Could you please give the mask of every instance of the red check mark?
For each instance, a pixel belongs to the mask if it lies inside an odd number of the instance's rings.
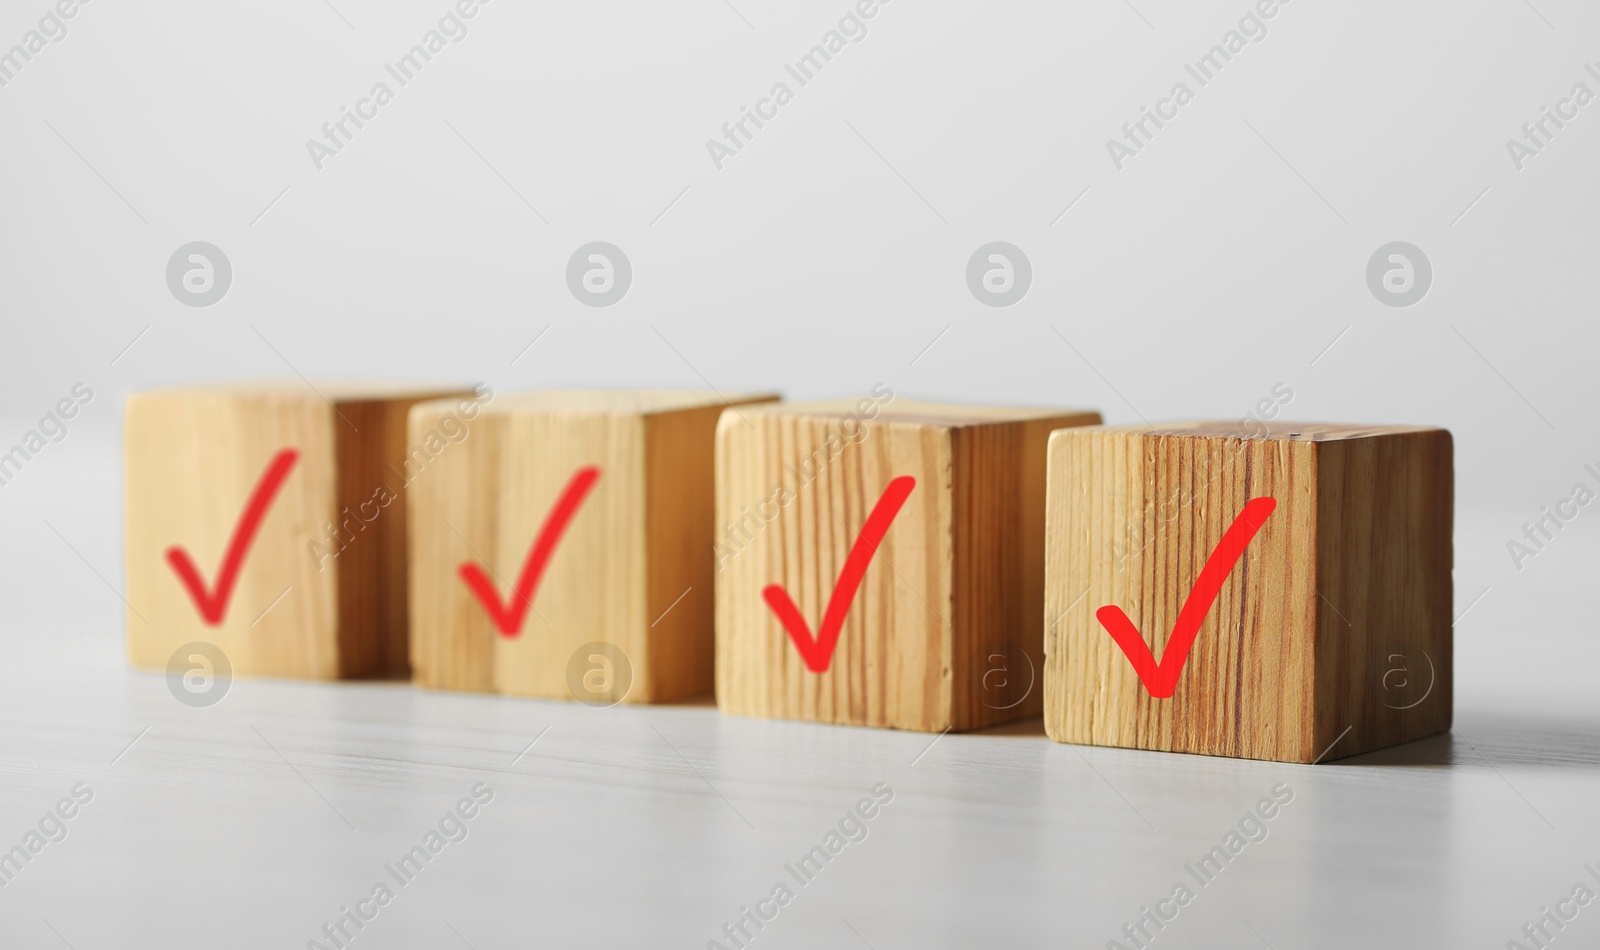
[[[776,584],[767,585],[762,592],[764,599],[785,628],[809,670],[816,673],[827,672],[844,622],[873,555],[903,504],[916,485],[912,476],[900,476],[891,480],[866,521],[843,566],[828,604],[817,636],[813,638],[810,629],[784,588]]]
[[[548,514],[526,558],[508,604],[502,605],[491,581],[477,564],[464,561],[458,568],[459,575],[480,603],[501,634],[509,639],[518,636],[537,587],[556,546],[587,495],[602,474],[597,466],[586,466],[577,470]]]
[[[207,592],[205,584],[188,553],[181,547],[174,545],[166,550],[167,560],[193,599],[205,624],[218,627],[222,622],[244,558],[272,501],[298,459],[298,451],[292,448],[284,448],[274,456],[258,483],[247,503],[226,550],[214,591]]]
[[[1226,579],[1252,539],[1276,507],[1275,499],[1264,497],[1250,500],[1225,533],[1207,560],[1183,605],[1159,666],[1140,632],[1119,606],[1101,606],[1095,616],[1122,650],[1142,683],[1154,698],[1170,698],[1173,694],[1200,627]]]

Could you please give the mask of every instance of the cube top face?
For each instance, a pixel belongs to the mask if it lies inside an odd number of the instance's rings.
[[[717,449],[717,696],[720,709],[731,714],[932,731],[973,728],[1036,713],[1041,699],[1042,514],[1045,446],[1052,428],[1099,421],[1095,413],[921,406],[897,400],[888,390],[866,399],[760,406],[721,416]],[[864,541],[869,558],[841,616],[831,609],[846,565],[875,509],[907,478],[915,481],[878,539]],[[773,589],[781,589],[807,628],[798,634],[773,608]],[[984,695],[985,686],[1009,681],[1034,683],[1003,697]],[[826,667],[819,673],[801,652],[801,635],[815,658],[826,654]],[[985,680],[986,662],[1005,665],[1000,676]],[[833,631],[823,629],[830,612],[836,615]]]
[[[168,386],[130,395],[130,401],[206,397],[250,399],[269,402],[309,400],[320,404],[400,401],[408,403],[432,399],[439,399],[471,392],[471,386],[441,386],[398,380],[310,379],[256,379],[222,380]]]
[[[490,414],[512,414],[539,413],[585,415],[623,415],[646,416],[714,407],[720,408],[778,399],[775,393],[715,393],[702,390],[686,391],[660,390],[587,390],[565,391],[552,390],[505,393],[484,409]]]
[[[951,429],[1007,423],[1052,420],[1061,425],[1081,425],[1098,423],[1100,418],[1096,411],[1053,408],[1025,408],[980,406],[918,402],[895,396],[881,384],[870,396],[860,398],[774,403],[745,411],[765,415],[839,420],[854,414],[863,420],[881,423],[900,423],[938,429]],[[724,420],[724,424],[737,424],[737,420]]]
[[[1046,581],[1046,727],[1058,741],[1309,763],[1353,754],[1444,731],[1450,722],[1452,658],[1450,616],[1453,473],[1449,432],[1423,427],[1344,427],[1274,424],[1272,437],[1240,438],[1237,422],[1161,427],[1093,427],[1057,432],[1051,438]],[[1166,652],[1204,568],[1253,498],[1275,502],[1225,574],[1182,659]],[[1159,699],[1141,679],[1099,613],[1113,606],[1124,612],[1156,662],[1179,670],[1171,695]]]
[[[404,508],[382,467],[401,457],[405,409],[416,396],[439,397],[453,390],[425,386],[335,387],[337,405],[298,381],[169,388],[131,395],[126,402],[124,430],[128,652],[133,666],[164,670],[179,646],[200,640],[221,647],[237,674],[320,678],[405,671]],[[270,493],[229,581],[222,568],[249,504],[290,449],[294,458]],[[221,611],[218,617],[203,616],[200,600],[177,573],[172,552],[182,552]],[[330,526],[348,521],[352,528],[350,549],[329,538]],[[364,503],[370,516],[347,517]]]
[[[1185,437],[1207,439],[1246,439],[1260,441],[1333,442],[1406,434],[1445,431],[1436,427],[1422,426],[1372,425],[1308,422],[1262,421],[1249,419],[1165,423],[1154,425],[1099,427],[1107,433],[1129,433],[1160,437]]]
[[[470,435],[437,456],[412,486],[411,580],[413,669],[420,685],[591,702],[659,702],[710,691],[712,662],[711,549],[713,439],[718,417],[732,405],[769,396],[616,391],[505,393],[483,408]],[[553,536],[531,597],[521,602],[514,588],[564,498],[573,499],[567,521]],[[445,401],[414,406],[410,421],[412,443],[445,429],[454,405]],[[508,632],[460,575],[469,564],[486,574],[500,610],[519,614]]]

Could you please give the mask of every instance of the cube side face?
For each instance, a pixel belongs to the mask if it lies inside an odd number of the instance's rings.
[[[1045,723],[1057,741],[1287,761],[1309,761],[1314,743],[1313,669],[1317,611],[1315,576],[1317,495],[1314,445],[1282,441],[1140,435],[1136,432],[1076,428],[1052,435],[1047,506]],[[1138,630],[1156,661],[1162,663],[1175,623],[1205,563],[1247,501],[1270,496],[1277,505],[1230,571],[1200,625],[1170,698],[1154,698],[1095,614],[1102,606],[1119,606]]]
[[[716,691],[719,708],[728,714],[934,731],[952,726],[952,633],[947,624],[953,597],[951,430],[938,426],[876,422],[853,428],[838,417],[749,413],[749,424],[727,412],[718,427],[716,463]],[[893,478],[911,475],[917,482],[869,562],[844,620],[825,673],[812,672],[762,594],[769,585],[781,585],[816,638],[846,560],[868,516]]]
[[[473,548],[486,552],[497,549],[500,520],[499,487],[493,480],[499,469],[501,438],[495,427],[496,417],[481,415],[471,422],[466,439],[435,455],[427,450],[430,432],[442,438],[441,429],[454,407],[426,402],[410,410],[407,445],[417,447],[398,464],[406,483],[410,662],[414,682],[429,688],[491,692],[494,688],[494,645],[498,634],[481,604],[473,597],[458,573],[461,563],[478,560]]]
[[[1319,472],[1318,586],[1327,603],[1320,605],[1316,671],[1318,753],[1327,748],[1326,761],[1444,732],[1450,728],[1453,698],[1452,568],[1453,564],[1453,447],[1446,430],[1424,430],[1321,445]]]
[[[455,402],[434,421],[439,428],[427,428],[414,443],[408,433],[409,410],[421,397],[340,400],[337,404],[337,526],[351,538],[337,555],[341,563],[338,610],[341,675],[347,677],[407,675],[409,671],[409,616],[407,523],[410,505],[409,484],[428,466],[456,451],[471,431],[459,415]],[[454,398],[471,400],[472,392],[461,392]],[[437,449],[437,455],[424,446],[425,441]]]
[[[339,676],[338,589],[342,565],[316,548],[337,510],[336,415],[320,398],[253,395],[246,391],[171,390],[131,395],[126,403],[124,435],[128,656],[134,667],[164,671],[176,648],[195,640],[219,645],[238,674],[324,679]],[[171,546],[185,550],[209,591],[216,591],[223,558],[247,503],[275,456],[286,447],[298,450],[298,458],[269,505],[245,554],[219,626],[206,623],[165,556]]]
[[[502,602],[510,605],[513,585],[551,511],[582,469],[593,465],[601,472],[552,550],[518,635],[493,637],[495,685],[499,692],[515,695],[567,699],[576,697],[568,682],[568,663],[583,645],[597,642],[615,644],[627,658],[631,673],[625,680],[617,670],[591,682],[602,683],[613,699],[634,703],[652,702],[646,609],[645,510],[645,417],[635,414],[566,414],[518,410],[490,413],[501,455],[491,480],[498,506],[498,528],[491,545],[476,545],[503,578],[495,584]],[[478,559],[469,549],[463,558]]]
[[[709,406],[695,409],[653,414],[646,418],[646,497],[645,501],[647,573],[645,595],[649,625],[644,635],[649,644],[649,664],[641,671],[647,681],[646,695],[659,702],[707,693],[713,689],[714,646],[713,527],[715,512],[714,467],[715,433],[722,406]]]
[[[1043,631],[1047,446],[1053,429],[1100,422],[1098,414],[1079,414],[1050,419],[960,427],[953,432],[954,482],[953,550],[956,594],[951,621],[954,633],[952,676],[955,729],[972,729],[1039,714],[1043,703],[1044,654]]]

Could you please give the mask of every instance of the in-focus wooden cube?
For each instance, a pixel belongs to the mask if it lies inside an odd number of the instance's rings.
[[[1051,436],[1047,541],[1045,723],[1050,737],[1066,742],[1308,763],[1356,754],[1445,731],[1450,727],[1452,703],[1452,556],[1453,468],[1451,435],[1439,428],[1250,422],[1250,428],[1227,422],[1064,430]],[[1249,500],[1266,497],[1277,503],[1221,584],[1169,698],[1154,698],[1096,614],[1114,605],[1137,627],[1158,663],[1203,566]]]
[[[919,404],[899,398],[881,384],[863,399],[763,406],[723,415],[717,431],[717,699],[724,713],[929,731],[967,730],[1038,713],[1042,692],[1043,516],[1047,442],[1052,429],[1100,422],[1097,412]],[[823,673],[811,670],[764,593],[770,584],[782,586],[814,639],[821,635],[826,612],[852,548],[891,482],[905,475],[916,483],[871,555]]]
[[[415,681],[423,686],[586,701],[593,704],[661,702],[708,692],[712,685],[712,529],[714,437],[718,416],[777,396],[660,391],[549,391],[504,394],[485,410],[471,439],[430,467],[413,485],[411,532],[412,657]],[[515,588],[554,509],[570,491],[578,494],[572,515],[552,542],[543,570],[525,602]],[[508,633],[461,574],[465,564],[477,565],[510,628]],[[448,402],[415,406],[410,419],[412,438],[438,426]],[[579,649],[593,643],[609,644],[619,653]]]
[[[468,388],[293,380],[195,385],[133,394],[126,402],[124,434],[128,656],[139,669],[165,670],[179,646],[200,640],[221,647],[236,674],[319,679],[404,674],[407,669],[405,562],[407,473],[428,450],[406,444],[406,412],[417,401],[448,396],[476,408],[478,395]],[[242,530],[249,501],[260,493],[265,504],[253,533]],[[203,600],[184,582],[173,559],[175,553],[192,565]],[[231,578],[224,567],[228,551],[236,547],[241,555]],[[264,484],[275,463],[283,469],[276,486]],[[201,602],[214,604],[211,618],[202,614]]]

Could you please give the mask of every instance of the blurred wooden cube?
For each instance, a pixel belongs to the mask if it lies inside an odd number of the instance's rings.
[[[966,730],[1038,713],[1042,694],[1043,523],[1047,442],[1052,429],[1100,422],[1097,412],[919,404],[898,398],[882,384],[863,399],[763,406],[723,414],[717,433],[717,698],[723,713],[931,731]],[[850,553],[887,488],[902,476],[915,480],[882,540],[861,549],[870,558],[828,656],[824,619]],[[789,598],[826,669],[815,673],[772,603],[774,584]]]
[[[413,486],[411,536],[412,659],[416,683],[426,686],[586,701],[592,704],[660,702],[708,692],[712,685],[712,528],[714,435],[719,414],[777,396],[658,391],[552,391],[502,394],[478,420],[483,433],[431,467]],[[426,403],[411,410],[412,439],[438,426],[450,403]],[[542,569],[529,556],[545,545]],[[559,512],[565,497],[570,516],[563,524]],[[476,591],[463,572],[478,576]]]
[[[1050,440],[1046,617],[1045,724],[1057,741],[1307,763],[1355,754],[1446,731],[1451,724],[1453,459],[1450,433],[1436,428],[1250,422],[1250,428],[1226,422],[1065,430]],[[1206,611],[1170,698],[1153,697],[1097,615],[1102,608],[1122,609],[1160,662],[1187,598],[1209,557],[1251,498],[1276,501]]]
[[[406,444],[406,413],[417,401],[449,396],[476,415],[479,396],[468,388],[297,381],[190,385],[134,394],[126,402],[124,434],[128,656],[135,667],[162,671],[183,644],[202,640],[220,647],[238,674],[322,679],[403,674],[407,671],[405,572],[406,482],[430,450]],[[262,509],[253,531],[244,523],[251,498],[260,495]],[[187,583],[180,572],[186,562],[195,576]],[[235,571],[228,571],[229,550],[237,551]]]

